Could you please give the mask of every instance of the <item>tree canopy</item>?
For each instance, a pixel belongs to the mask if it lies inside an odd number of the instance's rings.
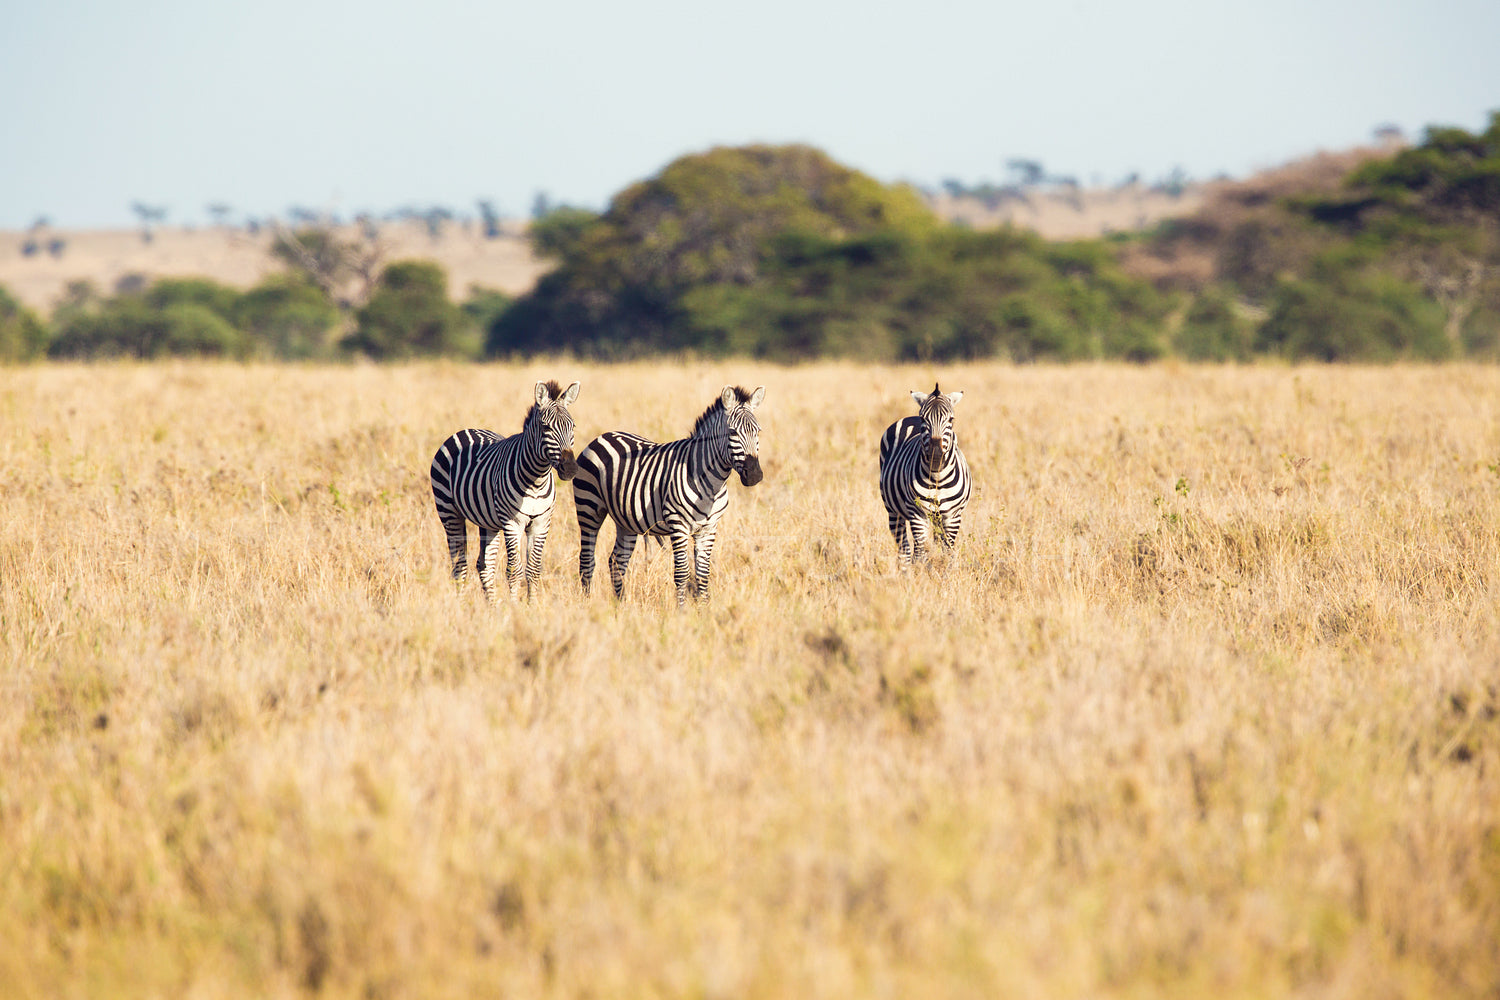
[[[621,192],[600,216],[567,208],[539,218],[532,229],[536,251],[558,260],[558,267],[492,325],[487,349],[500,355],[563,349],[606,358],[684,350],[715,354],[746,353],[780,360],[842,355],[872,359],[978,357],[999,353],[1017,357],[1154,357],[1164,349],[1155,330],[1166,309],[1152,288],[1123,274],[1102,244],[1057,244],[1012,231],[979,234],[944,226],[907,185],[885,185],[806,146],[756,146],[717,149],[678,159],[660,173]]]

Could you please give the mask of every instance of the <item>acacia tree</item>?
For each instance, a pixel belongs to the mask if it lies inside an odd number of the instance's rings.
[[[140,220],[142,228],[142,242],[150,243],[154,238],[153,225],[158,225],[164,222],[168,211],[167,206],[157,206],[149,205],[141,201],[134,201],[131,205],[132,210]]]
[[[707,285],[753,286],[762,281],[771,242],[788,231],[833,239],[859,237],[887,229],[928,230],[937,222],[914,189],[887,186],[842,165],[809,146],[722,147],[672,162],[660,174],[622,190],[601,216],[578,209],[547,209],[533,224],[533,244],[540,254],[559,260],[559,267],[501,318],[492,331],[489,347],[497,353],[577,347],[610,354],[690,347],[693,333],[685,319],[684,296]]]
[[[293,231],[278,222],[273,222],[276,236],[271,249],[272,254],[317,286],[333,301],[346,309],[356,308],[368,300],[374,287],[387,248],[375,231],[367,227],[361,229],[358,238],[346,239],[330,225],[309,226]]]

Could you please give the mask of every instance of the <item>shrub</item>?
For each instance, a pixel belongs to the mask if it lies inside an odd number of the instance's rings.
[[[1195,297],[1173,339],[1173,350],[1187,360],[1217,362],[1249,360],[1254,348],[1254,326],[1239,314],[1232,299],[1220,288],[1212,288]]]
[[[49,356],[60,358],[98,358],[127,357],[143,359],[188,355],[243,358],[249,354],[249,340],[216,311],[196,301],[170,301],[164,306],[153,305],[148,299],[148,293],[131,293],[110,299],[96,311],[78,311],[70,314],[61,324],[48,350]]]
[[[1384,274],[1318,276],[1323,280],[1283,280],[1275,291],[1270,314],[1257,333],[1257,348],[1295,360],[1306,359],[1329,361],[1386,361],[1404,359],[1436,360],[1449,356],[1453,347],[1443,333],[1443,310],[1416,287]]]
[[[6,363],[30,361],[43,356],[47,348],[48,334],[46,327],[35,314],[17,299],[4,287],[0,285],[0,363]]]
[[[368,303],[358,311],[356,330],[341,343],[343,347],[384,361],[410,357],[446,355],[473,357],[478,353],[479,341],[477,332],[463,312],[447,298],[447,274],[441,266],[431,262],[411,260],[393,263],[380,276]]]
[[[294,274],[273,275],[239,297],[232,310],[235,324],[247,334],[256,353],[286,360],[308,360],[327,356],[330,351],[330,336],[341,324],[341,313],[323,289],[304,277]]]

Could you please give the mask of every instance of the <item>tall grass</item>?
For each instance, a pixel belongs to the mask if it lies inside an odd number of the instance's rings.
[[[0,981],[7,996],[679,997],[1166,996],[1495,997],[1500,985],[1500,371],[1490,368],[1148,368],[609,366],[560,363],[508,367],[56,366],[0,370]],[[675,609],[668,549],[638,548],[624,601],[578,594],[571,490],[562,486],[538,601],[487,608],[475,583],[455,595],[426,477],[433,448],[466,425],[517,431],[535,379],[580,379],[579,446],[605,428],[681,437],[726,381],[765,385],[762,485],[734,491],[716,552],[711,606]],[[956,423],[978,485],[959,546],[911,575],[898,575],[874,477],[877,436],[935,377],[966,393]]]

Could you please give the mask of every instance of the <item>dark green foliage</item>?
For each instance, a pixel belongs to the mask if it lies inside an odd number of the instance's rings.
[[[602,216],[562,209],[541,217],[533,244],[560,264],[491,326],[487,348],[493,355],[568,350],[605,358],[678,351],[750,355],[787,360],[837,356],[876,360],[976,358],[1000,355],[1021,359],[1113,356],[1145,360],[1162,353],[1158,330],[1166,305],[1149,286],[1124,276],[1107,246],[1097,243],[1055,244],[1011,230],[981,234],[941,225],[910,188],[885,186],[804,146],[751,146],[681,158],[656,177],[623,191]]]
[[[174,356],[304,359],[328,356],[328,333],[339,325],[340,313],[321,290],[293,275],[274,276],[246,293],[203,279],[168,279],[102,299],[89,284],[73,285],[52,316],[55,334],[47,350],[51,357],[84,359],[123,358],[150,359]]]
[[[1241,316],[1232,299],[1220,288],[1212,288],[1195,297],[1173,339],[1173,347],[1176,353],[1188,360],[1217,362],[1250,360],[1254,346],[1254,329],[1251,323]]]
[[[1429,127],[1423,143],[1387,159],[1371,162],[1350,176],[1348,186],[1362,193],[1370,203],[1424,215],[1434,221],[1443,215],[1476,213],[1491,216],[1500,215],[1500,111],[1492,112],[1486,131],[1476,135],[1455,127]]]
[[[194,303],[177,303],[164,308],[152,308],[138,293],[113,298],[101,311],[78,315],[60,326],[48,350],[49,356],[56,358],[105,358],[124,357],[144,359],[189,355],[238,357],[245,354],[248,346],[242,334],[211,309]]]
[[[463,311],[448,299],[446,271],[433,262],[412,260],[393,263],[382,273],[367,304],[357,312],[357,327],[341,346],[379,360],[392,360],[412,357],[445,355],[472,357],[478,353],[479,336]]]
[[[474,285],[470,285],[468,297],[462,302],[460,307],[475,331],[483,331],[489,329],[498,318],[514,304],[513,297],[501,291]]]
[[[583,234],[599,218],[597,213],[585,209],[562,206],[557,208],[550,208],[531,222],[528,236],[533,252],[541,258],[563,261],[573,256],[580,246]]]
[[[1305,272],[1312,257],[1339,242],[1334,234],[1321,231],[1307,220],[1280,210],[1253,216],[1234,225],[1218,239],[1215,257],[1215,271],[1221,282],[1227,283],[1236,294],[1253,303],[1267,303],[1283,276]]]
[[[1249,341],[1248,354],[1267,352],[1293,358],[1378,361],[1402,358],[1497,357],[1500,329],[1500,112],[1480,135],[1453,128],[1429,128],[1423,144],[1380,159],[1317,158],[1223,190],[1192,218],[1161,227],[1134,247],[1138,273],[1162,273],[1159,262],[1213,259],[1212,282],[1181,280],[1187,268],[1162,284],[1192,290],[1196,296],[1174,338],[1173,349],[1191,359],[1242,359],[1248,356],[1241,313],[1264,310],[1266,317]]]
[[[0,363],[9,363],[30,361],[42,356],[46,351],[48,339],[47,329],[32,311],[26,307],[5,288],[0,285]]]
[[[231,318],[241,294],[233,288],[208,279],[194,278],[164,278],[153,283],[143,291],[143,301],[149,308],[162,310],[181,305],[199,306],[226,320]]]
[[[55,334],[47,353],[54,358],[100,358],[125,357],[144,359],[189,355],[241,358],[251,353],[251,340],[232,324],[231,314],[239,296],[233,289],[204,279],[169,279],[101,301],[88,297],[58,311]]]
[[[1271,313],[1258,332],[1257,349],[1296,360],[1347,361],[1437,360],[1450,356],[1453,347],[1444,334],[1442,308],[1422,295],[1421,290],[1386,274],[1323,269],[1311,280],[1283,280],[1274,295]]]
[[[1291,202],[1292,207],[1348,240],[1338,251],[1321,254],[1302,270],[1301,287],[1294,283],[1278,291],[1277,304],[1263,339],[1286,345],[1305,345],[1310,355],[1381,359],[1391,357],[1495,356],[1495,315],[1500,312],[1500,290],[1492,276],[1500,271],[1500,112],[1495,112],[1480,135],[1447,126],[1428,129],[1422,144],[1385,159],[1371,161],[1350,173],[1340,196]],[[1333,309],[1344,310],[1339,322],[1320,331],[1297,325]],[[1304,286],[1311,282],[1326,286],[1316,290]]]
[[[238,298],[231,312],[237,326],[252,339],[257,354],[287,360],[309,360],[329,356],[331,335],[341,324],[341,313],[323,290],[303,276],[293,273],[270,277]]]

